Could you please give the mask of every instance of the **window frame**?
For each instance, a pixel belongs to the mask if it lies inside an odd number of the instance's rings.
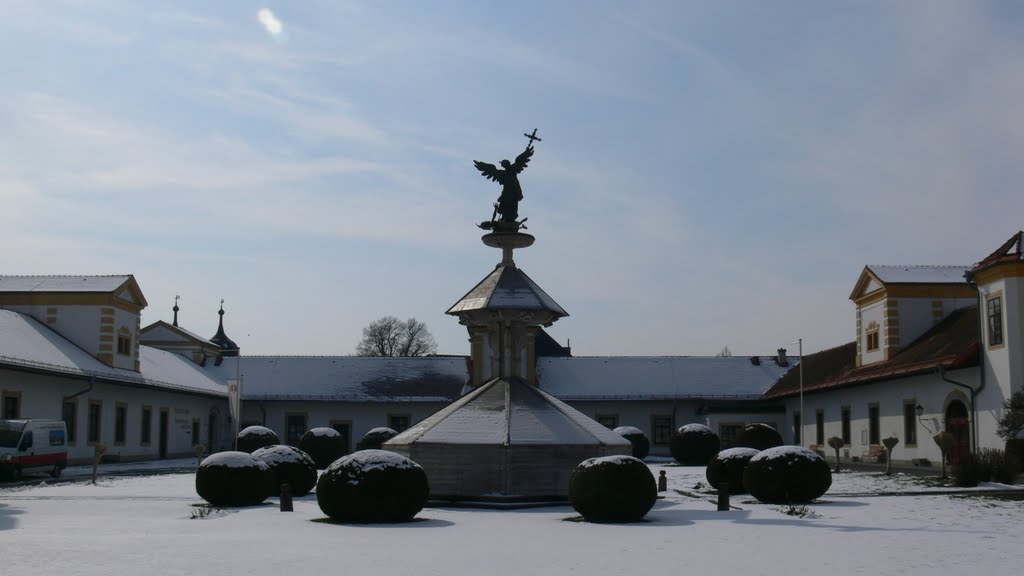
[[[866,352],[877,352],[880,348],[880,324],[876,321],[870,321],[866,329],[865,336],[865,346]]]
[[[387,427],[392,429],[399,433],[403,432],[412,426],[413,423],[411,413],[387,413]],[[405,427],[401,426],[396,427],[394,424],[394,419],[398,419],[403,417],[406,421]]]
[[[352,433],[353,425],[351,420],[330,420],[330,427],[341,434],[345,441],[345,454],[351,453],[352,447]],[[337,428],[341,425],[347,431],[343,432]]]
[[[66,431],[66,439],[67,445],[72,446],[76,445],[77,435],[77,422],[78,398],[68,399],[62,397],[61,407],[62,419],[65,423]],[[71,407],[69,412],[66,408]]]
[[[659,414],[655,414],[651,416],[651,441],[652,445],[663,446],[670,444],[674,428],[671,415]]]
[[[122,446],[126,443],[127,435],[127,425],[128,407],[126,403],[120,402],[115,402],[114,446]]]
[[[150,446],[152,443],[153,411],[152,406],[148,405],[142,405],[140,413],[140,446]]]
[[[0,396],[0,417],[7,419],[21,419],[22,393],[20,390],[5,390]],[[12,414],[8,412],[9,400],[13,401],[14,410]]]
[[[201,443],[198,439],[201,435],[201,417],[192,417],[190,432],[191,432],[191,445],[194,449],[194,447]]]
[[[117,340],[116,345],[117,353],[124,356],[131,356],[132,340],[132,336],[130,332],[127,328],[122,327],[118,332],[116,336]]]
[[[298,446],[300,439],[308,429],[308,412],[289,411],[284,414],[284,427],[285,443],[294,446]],[[302,432],[295,437],[293,442],[292,440],[293,436],[290,419],[302,417]]]
[[[841,438],[843,441],[845,446],[849,446],[852,440],[851,427],[851,416],[852,412],[850,406],[846,405],[847,406],[841,406]]]
[[[793,427],[793,431],[794,445],[798,446],[802,445],[802,413],[796,409],[793,413],[792,423]]]
[[[918,436],[917,433],[917,420],[916,407],[917,403],[915,399],[911,399],[903,401],[904,443],[906,447],[917,447]]]
[[[618,414],[603,413],[605,414],[596,414],[594,420],[601,424],[610,430],[619,427],[619,418]],[[614,424],[610,426],[601,420],[611,420]]]
[[[815,433],[816,445],[821,446],[825,446],[825,413],[824,409],[820,408],[816,409],[815,418]]]
[[[102,442],[103,400],[90,399],[88,404],[87,413],[87,424],[86,441],[87,445],[94,446]]]
[[[997,291],[986,298],[986,335],[988,347],[992,348],[1005,346],[1005,327],[1003,319],[1002,291]]]
[[[879,404],[876,402],[868,403],[868,444],[873,446],[876,445],[880,445],[880,421],[881,417]]]

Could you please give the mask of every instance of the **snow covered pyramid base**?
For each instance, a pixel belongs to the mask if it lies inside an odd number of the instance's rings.
[[[629,455],[633,451],[629,441],[519,377],[491,380],[384,444],[383,448],[410,458],[422,466],[429,477],[432,500],[492,503],[499,507],[506,503],[549,501],[563,503],[568,501],[569,479],[576,465],[589,458],[613,455]]]

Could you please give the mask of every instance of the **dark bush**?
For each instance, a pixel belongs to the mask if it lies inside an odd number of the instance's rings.
[[[214,506],[248,506],[262,503],[273,492],[273,475],[267,464],[247,453],[238,451],[227,451],[214,454],[204,459],[197,468],[195,484],[198,495]]]
[[[780,446],[784,443],[781,435],[776,429],[767,424],[761,423],[753,423],[745,426],[740,432],[737,437],[735,447],[745,447],[755,449],[759,451],[774,447]]]
[[[753,448],[739,447],[721,451],[707,466],[705,474],[710,486],[717,490],[722,483],[728,484],[728,491],[732,494],[746,493],[743,483],[743,473],[747,464],[759,451]]]
[[[635,457],[620,455],[587,459],[576,466],[570,478],[569,496],[572,506],[589,522],[633,522],[641,520],[653,506],[657,497],[657,488],[654,477],[647,465]]]
[[[346,453],[345,439],[334,428],[318,427],[308,431],[301,437],[298,447],[312,458],[315,463],[317,469],[324,469]]]
[[[632,453],[633,457],[643,460],[649,454],[650,446],[649,438],[639,429],[631,426],[621,426],[614,429],[613,431],[629,441],[632,446]]]
[[[1014,456],[1019,466],[1024,466],[1024,438],[1011,438],[1006,441],[1005,451],[1008,457],[1010,456]]]
[[[369,430],[357,445],[357,450],[380,450],[384,442],[396,436],[398,432],[390,428],[384,427],[380,427]]]
[[[806,448],[798,446],[779,446],[762,451],[753,457],[748,463],[744,472],[743,483],[746,490],[761,502],[781,504],[803,503],[811,501],[823,495],[831,485],[832,480],[830,467],[822,456]]]
[[[308,494],[317,483],[317,468],[311,457],[300,449],[286,445],[276,445],[258,449],[252,453],[252,456],[266,463],[274,477],[273,489],[275,494],[280,494],[280,488],[282,484],[290,484],[292,495],[301,496]]]
[[[708,427],[701,424],[688,424],[681,427],[672,434],[670,447],[672,456],[679,464],[691,466],[696,465],[705,466],[717,455],[720,449],[720,440],[717,434]]]
[[[981,482],[986,473],[984,464],[979,456],[971,452],[963,452],[959,457],[952,467],[953,480],[955,485],[959,487],[975,487]]]
[[[389,523],[410,521],[424,506],[429,495],[429,486],[426,474],[418,464],[396,453],[380,450],[362,450],[338,459],[321,474],[316,490],[318,503],[322,511],[336,521],[359,523]]]
[[[997,482],[1007,484],[1013,484],[1016,476],[1020,473],[1020,465],[1015,456],[1008,454],[1002,450],[985,448],[978,451],[977,457],[977,477],[980,482]]]
[[[237,450],[243,452],[251,453],[260,448],[279,444],[279,439],[276,433],[266,427],[260,426],[249,426],[238,433],[236,445]]]

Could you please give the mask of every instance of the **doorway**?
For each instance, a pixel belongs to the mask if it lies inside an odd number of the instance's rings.
[[[946,408],[945,417],[945,428],[947,432],[951,433],[954,439],[954,444],[949,453],[949,460],[951,464],[956,465],[963,456],[970,453],[970,425],[969,414],[965,404],[959,400],[952,400]]]

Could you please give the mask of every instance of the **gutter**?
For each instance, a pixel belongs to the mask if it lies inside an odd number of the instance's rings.
[[[87,388],[71,395],[64,396],[63,400],[68,401],[88,393],[93,389],[96,380],[95,376],[88,376],[88,384]]]

